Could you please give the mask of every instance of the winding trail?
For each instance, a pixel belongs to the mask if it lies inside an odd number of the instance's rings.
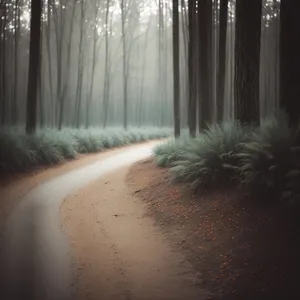
[[[77,291],[74,287],[74,270],[70,252],[69,241],[61,230],[60,209],[63,200],[68,196],[103,177],[107,178],[108,173],[121,169],[135,162],[151,155],[152,148],[159,142],[155,141],[142,145],[126,148],[108,158],[103,159],[79,169],[59,176],[40,185],[32,190],[22,199],[9,218],[6,227],[3,243],[1,269],[4,285],[3,290],[4,300],[34,299],[53,300],[64,300],[75,299]],[[138,264],[138,268],[143,269],[152,266],[148,273],[148,278],[156,276],[153,272],[161,265],[162,273],[168,272],[164,276],[164,284],[168,293],[177,286],[183,287],[178,276],[173,276],[178,269],[169,267],[177,264],[178,259],[171,255],[170,250],[159,253],[166,246],[160,247],[165,242],[158,242],[160,234],[151,235],[154,225],[148,222],[135,236],[135,238],[149,237],[148,243],[142,244],[135,240],[118,239],[118,237],[128,234],[128,228],[133,231],[137,224],[134,218],[129,219],[116,231],[107,220],[106,215],[112,211],[107,205],[102,212],[103,222],[101,226],[103,232],[107,232],[106,236],[110,236],[113,241],[107,244],[107,238],[104,238],[102,245],[102,254],[107,255],[108,263],[117,256],[111,254],[121,249],[119,261],[114,261],[113,266],[122,269],[121,264],[126,261],[128,271],[133,264]],[[131,276],[131,283],[135,283],[139,286],[140,292],[134,297],[129,291],[124,294],[125,287],[119,289],[123,292],[114,297],[109,293],[104,293],[104,299],[152,299],[139,296],[145,283],[149,291],[150,285],[146,284],[138,272]],[[123,251],[132,251],[132,247],[120,247],[120,240],[125,246],[128,242],[144,246],[130,256]],[[199,289],[193,291],[193,297],[187,299],[206,299],[199,296]],[[121,276],[111,278],[112,281],[123,282],[125,277],[122,272]],[[184,299],[180,297],[171,297],[167,296],[155,299]],[[122,187],[120,187],[118,197],[122,197]],[[149,251],[158,253],[151,258]],[[143,216],[143,211],[139,211],[139,215]],[[93,227],[87,230],[93,233]],[[158,290],[163,296],[164,290]],[[77,222],[83,219],[78,216]],[[135,207],[135,211],[142,208]],[[175,279],[167,281],[169,277]],[[141,260],[136,258],[141,255]],[[187,295],[183,291],[182,296]],[[136,270],[137,265],[132,268]],[[169,260],[167,264],[163,263]],[[115,285],[114,289],[119,287]]]

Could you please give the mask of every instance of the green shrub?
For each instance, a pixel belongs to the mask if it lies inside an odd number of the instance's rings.
[[[13,129],[6,129],[6,131],[0,133],[0,170],[15,171],[21,171],[32,167],[37,165],[37,155],[35,150],[31,148],[30,139],[26,137],[22,131],[18,127]]]
[[[252,133],[251,141],[242,145],[240,154],[238,156],[240,160],[240,169],[241,181],[248,187],[251,192],[268,193],[280,196],[287,187],[289,175],[288,174],[294,167],[297,160],[298,152],[295,150],[297,146],[297,139],[295,134],[289,127],[286,116],[282,115],[269,119],[263,122],[262,123],[259,129]]]
[[[167,128],[131,128],[126,131],[121,128],[115,128],[103,129],[94,127],[89,129],[82,128],[78,129],[65,128],[60,131],[53,129],[38,129],[35,135],[27,135],[22,128],[12,127],[14,128],[6,128],[0,132],[0,171],[24,171],[39,165],[44,165],[55,164],[67,159],[74,159],[78,153],[88,153],[102,151],[103,149],[125,145],[132,143],[158,138],[168,137],[172,134],[172,130]]]
[[[252,193],[262,194],[266,196],[278,196],[293,203],[300,203],[300,129],[296,131],[291,129],[286,116],[281,113],[274,117],[263,120],[259,128],[249,127],[244,127],[237,123],[227,122],[210,126],[194,139],[190,138],[171,139],[155,148],[154,153],[156,163],[160,166],[170,167],[173,180],[191,183],[196,188],[200,186],[207,188],[211,188],[221,184],[227,184],[233,181],[244,185]]]
[[[194,139],[190,139],[181,152],[178,159],[172,163],[173,167],[171,169],[173,179],[176,181],[190,182],[195,188],[202,187],[207,188],[211,188],[217,184],[231,181],[235,178],[238,165],[238,160],[237,156],[239,149],[239,145],[243,142],[247,141],[250,128],[246,127],[242,127],[239,123],[227,122],[222,123],[209,126],[208,129],[203,131],[200,136]]]
[[[44,132],[40,131],[35,135],[31,137],[28,137],[30,144],[30,149],[31,149],[36,152],[37,163],[42,165],[55,164],[60,162],[64,159],[59,147],[57,145],[57,136],[53,135],[49,132]]]
[[[171,166],[172,163],[180,159],[181,155],[183,152],[190,139],[188,136],[183,135],[183,136],[178,139],[171,138],[155,147],[153,151],[154,157],[154,159],[157,165],[161,167],[167,167]]]

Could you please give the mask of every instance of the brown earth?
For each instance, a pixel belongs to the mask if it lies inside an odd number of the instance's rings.
[[[3,226],[7,217],[22,197],[35,187],[47,181],[60,175],[79,168],[110,156],[122,152],[125,147],[120,147],[113,149],[109,149],[98,153],[79,155],[75,160],[71,160],[55,165],[46,167],[44,166],[28,172],[13,174],[0,174],[0,235],[3,229]],[[135,145],[127,146],[126,149],[129,149]]]
[[[74,283],[78,289],[77,298],[81,300],[92,299],[115,300],[180,300],[184,299],[195,300],[202,300],[207,299],[207,292],[200,288],[201,282],[199,274],[191,266],[183,255],[169,244],[158,227],[154,226],[152,219],[145,216],[145,205],[136,197],[135,192],[131,193],[125,182],[126,176],[130,166],[114,172],[95,182],[66,199],[61,209],[61,214],[63,230],[68,235],[71,246],[71,252],[75,262],[74,272],[76,276]]]
[[[256,299],[300,299],[300,291],[298,287],[298,272],[300,264],[299,253],[300,240],[299,211],[282,204],[275,205],[262,199],[258,201],[245,196],[241,191],[235,188],[209,193],[193,193],[188,186],[181,184],[171,184],[169,170],[157,168],[151,160],[135,164],[127,176],[127,183],[135,194],[145,203],[150,217],[156,220],[156,224],[162,229],[174,248],[181,249],[195,269],[201,274],[202,286],[212,292],[211,299]]]

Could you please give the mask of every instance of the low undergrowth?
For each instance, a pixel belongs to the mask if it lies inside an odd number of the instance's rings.
[[[98,152],[106,149],[130,144],[149,140],[167,137],[171,135],[172,131],[167,128],[131,128],[126,131],[120,128],[103,129],[99,128],[81,129],[77,129],[65,128],[60,131],[53,129],[40,129],[33,135],[27,135],[22,128],[5,128],[0,134],[0,172],[16,172],[25,171],[40,165],[50,165],[59,163],[67,159],[74,159],[80,153],[89,153]]]
[[[272,195],[272,199],[283,199],[296,203],[300,196],[300,136],[299,131],[290,129],[285,115],[280,115],[263,121],[259,128],[242,126],[238,123],[228,122],[212,125],[202,132],[195,138],[181,138],[177,140],[169,140],[156,147],[154,153],[156,163],[160,166],[169,167],[174,181],[188,182],[195,188],[213,189],[221,185],[227,185],[233,182],[247,188],[250,193]]]

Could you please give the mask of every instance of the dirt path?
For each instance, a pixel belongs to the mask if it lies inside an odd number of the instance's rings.
[[[76,265],[75,269],[76,279],[74,283],[78,288],[77,295],[79,300],[130,300],[175,300],[179,299],[196,300],[206,299],[207,293],[200,288],[200,276],[193,269],[182,254],[172,249],[158,227],[154,225],[153,220],[145,216],[146,210],[144,205],[138,198],[131,194],[125,182],[125,177],[130,167],[123,168],[88,186],[66,199],[61,209],[61,215],[63,226],[63,231],[67,233],[71,246],[71,252],[75,260]]]
[[[40,185],[54,178],[96,162],[118,154],[126,150],[134,149],[137,145],[131,145],[129,146],[104,150],[103,152],[80,155],[74,160],[70,160],[53,166],[45,167],[41,167],[28,173],[7,175],[0,178],[0,236],[8,216],[18,204],[21,199],[31,190]],[[153,140],[149,142],[141,143],[140,145],[152,144]]]
[[[71,279],[71,264],[68,253],[68,243],[61,231],[59,215],[59,208],[64,198],[68,195],[114,170],[137,161],[150,155],[152,148],[158,141],[156,141],[121,149],[104,154],[92,163],[45,181],[32,189],[18,201],[18,205],[14,208],[7,221],[1,238],[0,259],[0,284],[5,286],[0,288],[3,292],[4,299],[11,300],[25,299],[61,300],[74,299],[70,283]]]

